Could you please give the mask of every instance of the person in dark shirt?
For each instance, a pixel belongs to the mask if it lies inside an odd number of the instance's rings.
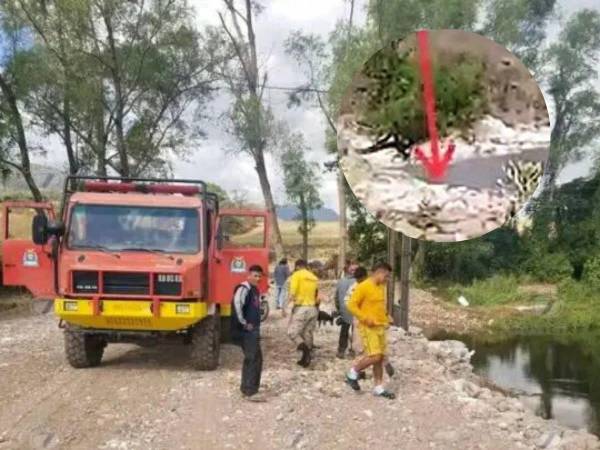
[[[241,346],[244,354],[244,359],[242,369],[240,390],[245,398],[251,401],[265,401],[264,397],[257,394],[260,386],[263,360],[260,344],[260,295],[257,285],[264,273],[262,268],[258,265],[254,265],[249,268],[249,274],[247,280],[237,286],[234,291],[232,314],[232,338],[234,343]]]
[[[290,275],[290,271],[287,259],[283,257],[275,268],[274,272],[274,276],[276,288],[276,305],[277,309],[282,309],[282,315],[284,318],[286,314],[285,312],[287,296],[287,293],[285,288],[286,282]]]

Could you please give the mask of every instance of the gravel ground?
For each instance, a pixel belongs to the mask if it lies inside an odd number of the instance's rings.
[[[404,162],[395,149],[388,149],[362,156],[357,150],[367,148],[373,144],[373,140],[354,126],[354,116],[349,114],[338,118],[338,144],[345,155],[339,162],[354,193],[367,209],[389,227],[415,238],[444,242],[460,241],[478,237],[501,226],[507,221],[512,210],[519,210],[524,204],[524,200],[518,195],[516,187],[509,183],[498,185],[499,180],[506,182],[503,167],[509,160],[524,162],[546,162],[549,145],[549,128],[523,124],[513,128],[490,116],[486,116],[475,125],[471,141],[466,141],[455,135],[456,151],[443,183],[430,183],[412,151],[409,159]],[[427,142],[422,145],[428,156],[431,145]]]
[[[285,335],[286,322],[275,311],[263,326],[263,350],[265,357],[263,390],[269,400],[265,403],[247,403],[237,394],[242,352],[231,345],[223,346],[220,369],[213,372],[195,372],[189,367],[185,347],[168,345],[146,348],[129,345],[108,346],[102,366],[92,369],[74,370],[64,362],[61,333],[54,317],[48,314],[32,315],[27,308],[21,313],[1,316],[0,329],[0,449],[213,449],[230,448],[263,449],[301,448],[306,449],[339,449],[390,448],[417,449],[442,448],[473,449],[540,448],[585,449],[600,448],[597,438],[582,432],[568,430],[551,421],[545,421],[529,412],[516,400],[489,389],[472,373],[467,349],[458,342],[428,342],[415,327],[409,336],[395,327],[389,333],[391,360],[396,368],[396,375],[388,384],[398,395],[394,402],[371,396],[372,379],[363,382],[363,391],[357,395],[343,383],[343,373],[351,361],[334,358],[338,327],[325,325],[317,331],[315,361],[309,369],[300,369],[295,363],[298,356]],[[426,309],[415,307],[415,314]]]

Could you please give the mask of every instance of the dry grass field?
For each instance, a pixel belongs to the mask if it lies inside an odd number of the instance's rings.
[[[34,214],[34,210],[18,210],[11,212],[10,216],[9,233],[10,233],[9,237],[16,238],[31,238],[31,224]],[[0,223],[3,223],[4,219],[2,216],[2,212],[0,210]],[[1,243],[4,237],[2,233],[0,233],[0,241]]]
[[[338,222],[318,222],[309,235],[309,259],[315,259],[326,260],[333,254],[337,252],[338,245],[339,229]],[[298,230],[299,221],[279,221],[286,256],[293,259],[301,256],[302,246],[302,237]],[[247,244],[259,241],[261,236],[262,226],[247,233],[235,237],[235,242]]]

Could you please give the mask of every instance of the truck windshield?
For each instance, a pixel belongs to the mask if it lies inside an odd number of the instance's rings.
[[[79,204],[74,206],[71,217],[67,241],[68,247],[72,249],[100,249],[106,251],[145,251],[177,253],[197,253],[200,248],[200,231],[198,210],[193,209],[175,208],[92,205]]]

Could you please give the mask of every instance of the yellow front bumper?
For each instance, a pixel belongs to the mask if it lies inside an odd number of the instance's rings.
[[[54,303],[54,309],[57,316],[71,324],[87,328],[100,329],[166,331],[173,331],[187,328],[208,316],[208,308],[206,302],[160,302],[160,312],[157,317],[151,311],[152,301],[110,300],[100,300],[101,307],[98,314],[94,314],[93,300],[84,299],[69,299],[57,298]]]

